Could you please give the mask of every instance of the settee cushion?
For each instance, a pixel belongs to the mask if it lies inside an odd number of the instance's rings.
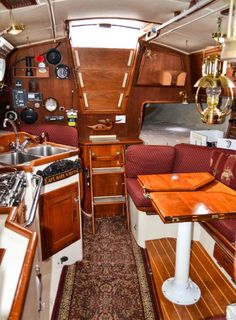
[[[210,163],[210,173],[212,173],[215,177],[215,178],[231,188],[236,189],[236,154],[231,153],[229,154],[222,152],[218,150],[214,150],[212,154],[211,160]]]
[[[76,128],[63,125],[53,124],[23,124],[22,122],[20,129],[22,131],[27,132],[33,135],[39,136],[44,132],[48,134],[49,140],[51,142],[62,144],[70,146],[78,147],[78,133]]]
[[[147,174],[168,173],[172,172],[173,162],[175,154],[175,150],[173,146],[147,145],[132,145],[127,148],[126,155],[126,173],[127,177],[132,178],[136,178],[138,175]]]
[[[140,185],[136,178],[127,178],[127,190],[132,199],[135,204],[136,207],[141,208],[148,207],[152,207],[151,200],[148,198],[144,197],[144,193],[143,189]]]
[[[213,226],[222,234],[232,243],[234,244],[235,243],[236,233],[236,220],[234,219],[228,219],[226,220],[218,220],[212,221],[210,222],[212,226]]]
[[[208,172],[210,167],[210,162],[212,151],[212,147],[199,146],[188,144],[179,144],[175,145],[175,157],[173,169],[173,172],[177,173],[186,172]]]

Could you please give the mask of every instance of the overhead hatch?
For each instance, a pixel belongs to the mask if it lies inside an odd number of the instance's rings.
[[[36,0],[0,0],[1,3],[8,9],[13,9],[23,7],[34,5],[37,5],[38,3],[38,1]]]

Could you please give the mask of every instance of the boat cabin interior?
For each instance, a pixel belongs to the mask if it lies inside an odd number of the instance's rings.
[[[0,319],[63,320],[67,319],[168,320],[236,319],[236,103],[236,0],[210,0],[103,1],[66,0],[0,0]]]

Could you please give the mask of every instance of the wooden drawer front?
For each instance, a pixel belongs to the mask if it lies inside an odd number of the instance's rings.
[[[217,244],[215,244],[214,248],[214,252],[213,254],[217,261],[232,278],[235,282],[234,275],[234,267],[233,256],[230,256],[222,247]]]

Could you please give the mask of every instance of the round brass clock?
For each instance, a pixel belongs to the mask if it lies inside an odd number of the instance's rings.
[[[57,100],[51,97],[50,97],[46,99],[44,105],[47,111],[48,111],[52,112],[56,110],[58,106],[58,104]]]

